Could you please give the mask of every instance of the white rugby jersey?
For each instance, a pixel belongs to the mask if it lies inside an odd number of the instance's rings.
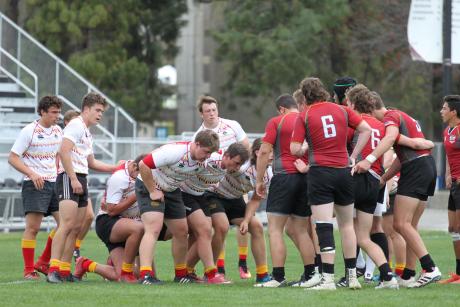
[[[70,121],[66,127],[64,128],[63,137],[68,139],[74,143],[71,153],[71,159],[72,163],[75,173],[88,174],[88,163],[87,159],[93,152],[93,141],[92,136],[88,128],[80,115]],[[60,162],[59,167],[59,174],[65,171],[63,167],[62,162]]]
[[[240,197],[255,189],[257,175],[255,166],[251,165],[248,160],[238,171],[234,172],[227,172],[224,178],[212,191],[217,194],[224,198],[231,199],[235,199]],[[271,178],[273,175],[271,168],[272,167],[268,167],[266,172],[264,176],[264,182],[268,190]]]
[[[270,166],[269,164],[264,175],[263,180],[264,183],[266,188],[266,195],[268,195],[270,183],[273,176],[273,172],[271,164]],[[250,176],[251,183],[255,189],[257,181],[257,174],[256,165],[251,165],[248,169],[246,173]]]
[[[179,187],[180,183],[196,175],[202,168],[202,164],[198,161],[193,160],[191,156],[190,149],[191,142],[177,142],[164,145],[151,152],[152,159],[154,164],[152,170],[152,174],[156,181],[159,188],[163,191],[169,192],[173,191]],[[140,175],[138,177],[141,181],[142,179]]]
[[[123,166],[118,169],[110,176],[108,180],[103,202],[112,204],[116,205],[118,204],[132,194],[135,193],[135,179],[130,177],[128,169],[128,164],[132,161],[126,161]],[[119,215],[123,217],[132,218],[140,218],[140,213],[137,201]],[[101,207],[97,215],[108,214]]]
[[[40,125],[37,120],[26,126],[22,129],[11,150],[14,153],[21,157],[24,164],[40,176],[46,181],[55,182],[57,176],[56,155],[62,140],[62,129],[56,125],[46,128]],[[30,180],[29,176],[25,176],[23,180]]]
[[[224,177],[226,173],[226,170],[222,169],[221,164],[224,151],[220,150],[219,152],[215,152],[211,154],[210,158],[205,161],[205,163],[200,165],[200,169],[195,176],[189,178],[180,184],[181,190],[189,194],[198,196],[204,194],[205,191],[210,189],[214,186],[218,184]]]
[[[240,142],[244,140],[247,136],[240,124],[236,121],[227,119],[219,118],[219,122],[217,126],[212,129],[208,129],[213,131],[219,135],[220,149],[226,150],[230,145],[236,142]],[[203,123],[194,135],[192,140],[195,140],[196,135],[201,131],[207,129]]]

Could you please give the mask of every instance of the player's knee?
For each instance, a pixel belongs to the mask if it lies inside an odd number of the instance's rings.
[[[404,232],[405,227],[406,223],[403,221],[401,221],[395,220],[393,224],[393,227],[396,232],[400,233]]]
[[[173,229],[172,227],[171,230],[173,237],[178,238],[183,238],[187,239],[188,237],[188,228],[186,223],[182,225],[175,225]]]
[[[229,230],[229,225],[227,224],[219,224],[214,226],[214,231],[216,235],[222,236],[226,236]]]
[[[294,240],[295,238],[295,231],[291,228],[293,227],[288,226],[290,227],[286,226],[285,231],[286,235],[291,239]]]
[[[40,226],[38,225],[26,225],[25,231],[23,231],[29,235],[29,236],[36,237],[40,229],[39,230]]]
[[[139,236],[141,237],[144,233],[144,228],[142,224],[141,223],[137,223],[140,225],[134,225],[136,226],[132,227],[132,234],[137,235],[135,236]]]
[[[316,225],[316,229],[321,253],[334,253],[335,251],[335,243],[333,233],[333,224],[329,222],[317,222]]]
[[[254,220],[250,222],[249,227],[249,231],[252,236],[262,236],[263,234],[263,226],[261,222],[257,220]]]
[[[84,220],[85,218],[85,223],[91,223],[94,219],[95,216],[93,212],[91,211],[88,212],[87,210]]]

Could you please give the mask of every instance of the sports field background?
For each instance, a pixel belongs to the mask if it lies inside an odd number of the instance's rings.
[[[237,251],[234,230],[231,230],[227,241],[226,258],[227,277],[233,281],[233,285],[180,285],[172,283],[173,267],[170,249],[170,242],[159,242],[155,258],[159,278],[167,282],[163,285],[157,286],[134,285],[105,282],[97,275],[89,273],[83,282],[57,285],[46,284],[42,275],[42,282],[22,281],[22,258],[20,246],[21,233],[0,234],[0,306],[155,306],[314,306],[439,306],[460,306],[460,285],[430,285],[423,289],[373,290],[374,285],[367,285],[360,279],[364,289],[356,291],[341,289],[334,291],[313,292],[302,289],[288,288],[262,289],[253,287],[254,279],[240,281],[237,269]],[[453,269],[455,264],[450,236],[445,232],[431,231],[423,233],[423,237],[433,257],[443,274],[443,279]],[[82,255],[89,257],[98,262],[106,263],[107,251],[103,244],[92,230],[82,245]],[[288,255],[286,267],[286,276],[288,280],[299,279],[303,267],[292,243],[288,240]],[[336,240],[338,247],[336,273],[337,280],[343,275],[343,262],[341,258],[340,243],[336,233]],[[37,251],[40,253],[46,239],[46,232],[40,232],[37,241]],[[252,254],[248,258],[248,266],[255,277],[255,267]],[[198,268],[201,274],[201,264]]]

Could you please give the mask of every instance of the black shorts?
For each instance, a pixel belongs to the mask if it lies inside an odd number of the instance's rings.
[[[221,213],[225,213],[231,225],[233,220],[239,218],[244,218],[246,209],[246,203],[242,197],[235,199],[228,199],[219,197],[217,194],[211,193],[206,193],[205,195],[209,204],[210,214]]]
[[[67,200],[71,200],[77,203],[79,208],[87,207],[88,203],[88,195],[87,174],[81,174],[77,173],[76,175],[78,180],[82,186],[83,190],[83,194],[73,194],[73,190],[71,185],[69,176],[65,172],[60,174],[59,174],[56,180],[56,193],[58,196],[59,201]]]
[[[421,157],[406,163],[401,164],[400,177],[398,184],[397,194],[418,199],[425,202],[429,196],[433,196],[435,190],[437,174],[435,162],[432,156],[430,155]]]
[[[136,179],[135,186],[135,190],[137,201],[139,206],[140,214],[148,212],[159,212],[164,213],[164,219],[181,219],[186,217],[186,213],[184,204],[182,198],[181,190],[177,189],[171,192],[164,192],[164,202],[152,201],[150,198],[150,194],[141,180]]]
[[[208,198],[203,195],[198,196],[182,192],[182,197],[184,204],[187,216],[198,210],[202,210],[204,214],[208,217],[211,216],[210,210],[209,207]]]
[[[292,215],[300,217],[306,217],[311,216],[311,209],[308,204],[308,182],[306,174],[296,173],[292,174],[275,174],[271,180],[269,193],[268,193],[266,209],[267,213],[282,215]]]
[[[396,194],[390,194],[389,197],[389,207],[387,207],[386,212],[385,212],[381,215],[386,216],[393,215],[394,213],[394,207]]]
[[[452,185],[450,191],[448,203],[448,210],[453,211],[460,210],[460,182],[452,182]]]
[[[361,174],[356,174],[353,176],[355,187],[355,200],[354,205],[356,210],[359,210],[366,213],[374,214],[375,210],[377,206],[378,197],[380,192],[379,180],[372,175],[368,172]]]
[[[170,238],[166,238],[167,227],[166,224],[163,224],[163,226],[158,237],[157,241],[166,241]]]
[[[354,183],[353,176],[351,176],[351,168],[337,168],[318,166],[312,166],[308,172],[308,197],[310,205],[319,205],[331,203],[345,206],[354,203]]]
[[[22,190],[21,194],[23,203],[23,210],[25,215],[31,212],[37,213],[41,213],[45,216],[51,215],[51,213],[59,211],[59,201],[55,189],[55,182],[44,181],[44,186],[42,190],[37,190],[34,185],[32,181],[28,180],[23,182],[22,186]]]
[[[120,242],[114,243],[110,242],[110,238],[111,232],[114,226],[122,217],[118,216],[110,216],[107,214],[103,214],[96,217],[96,233],[100,239],[106,246],[109,252],[118,247],[124,248],[126,242]]]

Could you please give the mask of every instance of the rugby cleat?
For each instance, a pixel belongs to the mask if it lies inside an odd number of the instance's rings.
[[[138,279],[135,277],[133,273],[126,274],[126,273],[121,275],[119,281],[123,283],[138,283]]]
[[[409,286],[407,287],[410,288],[420,288],[425,286],[431,283],[436,282],[440,280],[442,275],[438,267],[435,267],[433,271],[432,272],[428,272],[422,271],[417,281]]]
[[[397,279],[399,287],[403,288],[407,288],[413,284],[415,283],[415,277],[411,277],[407,280],[400,278]]]
[[[305,289],[308,290],[336,290],[336,285],[334,282],[334,274],[330,274],[324,273],[323,272],[321,282],[315,286],[307,288]]]
[[[287,286],[287,282],[285,279],[280,282],[274,279],[272,279],[266,282],[255,284],[254,287],[268,288],[272,288],[283,287]]]
[[[195,283],[197,282],[192,278],[188,276],[180,277],[176,276],[173,281],[180,284],[184,284]]]
[[[215,274],[215,276],[211,278],[207,278],[207,277],[204,278],[204,282],[208,284],[231,284],[231,281],[225,279],[224,275],[220,274]]]
[[[395,277],[394,277],[389,281],[381,281],[378,286],[377,286],[374,288],[378,290],[383,289],[399,289],[398,281],[397,281]]]
[[[40,280],[40,277],[38,273],[34,271],[30,272],[24,272],[24,280],[28,280],[35,281]]]
[[[41,274],[47,275],[49,270],[49,263],[44,262],[39,259],[34,265],[34,269],[38,272],[43,273]]]
[[[76,259],[74,272],[73,276],[80,280],[81,280],[85,274],[86,274],[87,270],[83,268],[83,264],[85,260],[87,260],[88,259],[84,257],[80,257]]]
[[[141,284],[146,285],[159,285],[163,284],[163,282],[155,277],[150,275],[151,274],[146,274],[142,280],[141,278],[138,282]]]
[[[351,289],[355,290],[357,289],[361,289],[362,287],[358,280],[356,267],[352,269],[348,269],[348,282],[347,280],[348,288]]]
[[[64,282],[63,281],[58,271],[53,271],[47,275],[46,281],[50,283],[56,283],[54,284],[60,283]]]
[[[248,266],[239,266],[239,274],[241,279],[248,279],[252,277],[252,276],[247,267]]]
[[[271,275],[267,273],[268,274],[266,274],[262,277],[257,277],[256,279],[256,283],[265,283],[271,280],[272,280],[272,279]]]
[[[313,287],[320,284],[321,283],[322,275],[316,272],[308,279],[306,279],[303,274],[301,279],[299,281],[292,284],[290,285],[293,287],[297,287],[308,288]]]

